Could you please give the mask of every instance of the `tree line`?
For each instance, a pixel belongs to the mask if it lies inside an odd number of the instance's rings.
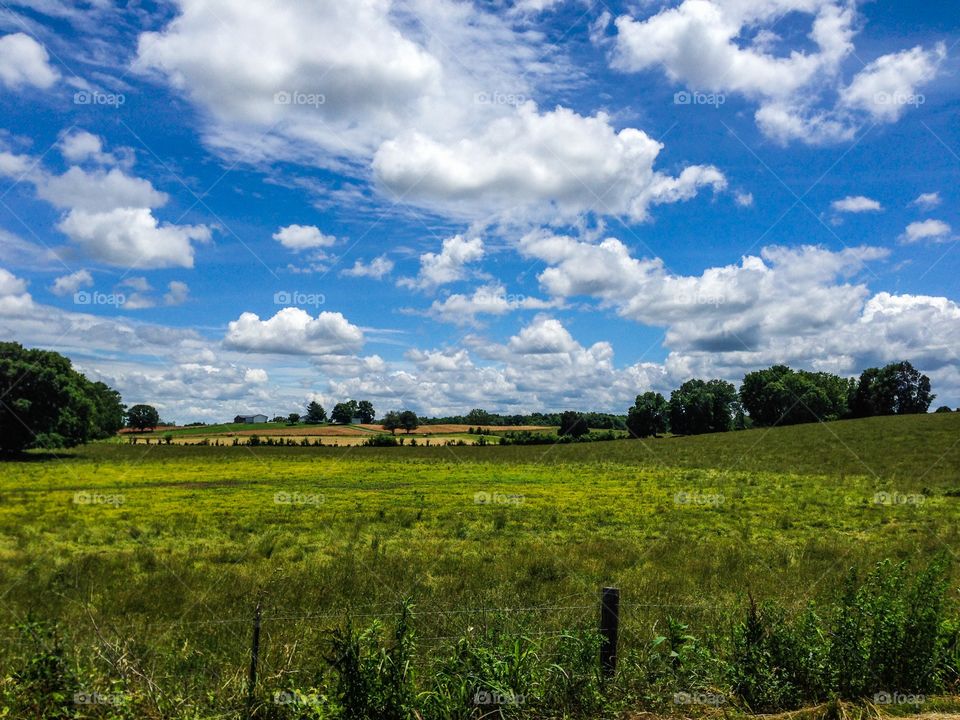
[[[690,379],[672,392],[668,401],[661,393],[649,392],[638,395],[627,416],[627,428],[634,437],[647,437],[669,432],[686,435],[728,431],[753,426],[764,427],[885,415],[926,413],[935,397],[931,392],[930,379],[905,360],[864,370],[858,378],[844,378],[830,373],[795,370],[785,365],[777,365],[745,374],[738,392],[732,383],[718,379]]]
[[[626,416],[589,412],[541,413],[502,415],[475,408],[463,416],[421,419],[411,410],[391,410],[382,418],[383,427],[392,433],[402,429],[408,433],[423,424],[447,423],[480,426],[540,425],[558,427],[561,436],[577,439],[592,429],[626,430],[638,438],[669,432],[687,435],[742,429],[884,415],[926,413],[936,396],[931,391],[930,379],[906,361],[865,369],[858,378],[844,378],[830,373],[795,370],[783,364],[745,374],[739,392],[732,383],[721,379],[690,379],[670,393],[669,400],[655,391],[639,394]],[[162,424],[156,408],[141,403],[127,409],[118,392],[102,382],[92,382],[73,368],[69,359],[55,352],[25,348],[16,342],[0,342],[0,452],[7,453],[33,448],[62,448],[113,436],[125,425],[142,431]],[[356,419],[372,425],[377,415],[370,400],[348,400],[335,405],[328,420],[346,425]],[[297,413],[273,419],[278,422],[318,424],[328,421],[326,410],[314,400],[307,405],[304,417]],[[936,412],[950,412],[949,408],[941,407]]]
[[[423,424],[448,424],[501,427],[508,426],[539,426],[552,427],[559,426],[564,412],[537,412],[526,414],[501,414],[489,412],[483,409],[474,408],[465,415],[456,415],[421,419]],[[590,428],[608,430],[626,430],[626,416],[599,412],[578,412]]]

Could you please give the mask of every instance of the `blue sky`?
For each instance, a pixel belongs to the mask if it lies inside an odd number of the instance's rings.
[[[121,9],[106,2],[13,2],[0,19],[0,335],[64,352],[84,371],[119,388],[128,402],[152,402],[171,420],[217,420],[240,412],[289,413],[314,398],[328,405],[348,397],[372,399],[379,410],[409,406],[422,413],[588,409],[623,412],[639,391],[667,391],[692,376],[740,379],[745,371],[777,362],[852,375],[870,365],[907,358],[930,375],[941,403],[960,405],[957,180],[960,169],[958,15],[948,2],[924,4],[835,0],[684,0],[680,2],[591,3],[563,0],[474,3],[445,0],[238,3],[234,0],[191,0]]]

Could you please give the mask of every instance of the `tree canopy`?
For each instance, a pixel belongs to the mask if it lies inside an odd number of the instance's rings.
[[[148,428],[156,428],[160,423],[160,419],[158,411],[153,406],[145,404],[138,404],[131,407],[126,413],[128,426],[137,430],[142,431]]]
[[[327,417],[325,409],[316,401],[311,401],[308,405],[304,422],[308,424],[319,424],[325,422]]]
[[[331,416],[331,421],[341,424],[349,424],[353,418],[357,416],[358,410],[358,403],[354,399],[349,401],[338,403],[334,406]]]
[[[714,432],[722,432],[730,430],[732,425],[732,406],[737,396],[734,386],[729,382],[718,379],[706,381],[699,379],[693,379],[684,383],[671,393],[669,404],[669,423],[671,431],[676,434],[690,435]]]
[[[629,409],[626,423],[631,435],[641,438],[666,432],[669,426],[669,404],[662,394],[650,391],[637,396],[634,406]]]
[[[399,419],[400,427],[409,433],[419,427],[419,418],[412,410],[404,410],[399,413]]]
[[[374,422],[376,416],[373,404],[367,400],[362,400],[357,403],[357,414],[360,418],[362,423],[366,424],[370,424]]]
[[[575,411],[569,410],[561,413],[558,434],[561,436],[569,436],[575,439],[584,435],[590,430],[583,415]]]
[[[851,403],[853,416],[864,417],[878,415],[913,414],[927,412],[936,395],[932,394],[929,377],[919,372],[907,360],[886,365],[882,368],[868,368],[861,374]]]
[[[852,387],[851,382],[829,373],[794,370],[784,365],[776,365],[767,369],[746,373],[739,394],[741,403],[756,425],[763,426],[785,425],[838,419],[848,415],[848,400]]]
[[[17,343],[3,341],[0,345],[0,452],[17,452],[33,447],[66,447],[114,434],[122,424],[124,410],[120,395],[103,383],[92,382],[72,368],[70,360],[58,353],[35,349],[26,349]]]

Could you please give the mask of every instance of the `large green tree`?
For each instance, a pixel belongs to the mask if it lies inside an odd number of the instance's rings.
[[[739,393],[740,402],[755,424],[761,426],[785,425],[838,419],[848,414],[848,399],[852,387],[850,381],[829,373],[794,370],[784,365],[777,365],[745,374]]]
[[[147,404],[138,404],[131,407],[127,412],[127,423],[129,427],[142,431],[148,428],[156,428],[160,423],[160,419],[158,411],[152,406]]]
[[[357,412],[363,424],[370,424],[374,422],[376,416],[373,404],[367,400],[362,400],[357,403]]]
[[[331,416],[332,421],[341,424],[349,424],[353,418],[357,416],[358,410],[358,403],[354,399],[349,401],[338,403],[334,406]]]
[[[582,414],[572,410],[561,412],[558,434],[561,436],[570,436],[576,439],[586,434],[589,430],[586,420]]]
[[[671,393],[669,404],[669,423],[672,433],[688,435],[729,431],[732,425],[732,407],[736,397],[736,390],[731,383],[718,379],[706,381],[699,379],[693,379],[684,383]]]
[[[479,408],[475,408],[468,413],[466,417],[467,422],[472,426],[475,425],[479,426],[490,425],[492,418],[491,414],[485,410]]]
[[[49,447],[72,446],[96,438],[105,437],[116,431],[118,409],[122,415],[119,395],[102,383],[92,383],[72,368],[70,360],[55,352],[25,348],[15,342],[1,342],[0,347],[0,452],[18,452],[31,447]]]
[[[402,427],[399,411],[391,410],[385,416],[383,422],[383,428],[391,432],[391,434],[395,434],[396,430]]]
[[[859,417],[878,415],[909,414],[926,413],[936,396],[932,394],[929,377],[917,370],[907,360],[888,364],[882,368],[867,368],[861,375],[852,400],[853,414]]]
[[[317,401],[311,401],[308,405],[304,422],[308,424],[319,424],[325,422],[326,418],[326,411]]]
[[[419,426],[419,418],[412,410],[405,410],[399,413],[399,419],[400,425],[408,434]]]
[[[662,394],[653,392],[647,392],[636,397],[635,404],[629,408],[626,425],[632,436],[642,438],[666,432],[668,428],[669,412],[669,404]]]

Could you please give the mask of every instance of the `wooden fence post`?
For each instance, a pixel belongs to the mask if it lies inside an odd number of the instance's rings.
[[[256,683],[260,641],[261,621],[262,608],[260,599],[258,599],[254,614],[254,618],[250,664],[248,678],[248,686],[246,716],[248,720],[252,717]]]
[[[619,610],[620,592],[618,588],[612,587],[603,587],[601,593],[600,624],[601,643],[600,650],[600,657],[601,671],[605,677],[611,677],[615,674],[617,659],[617,655],[619,620]]]

